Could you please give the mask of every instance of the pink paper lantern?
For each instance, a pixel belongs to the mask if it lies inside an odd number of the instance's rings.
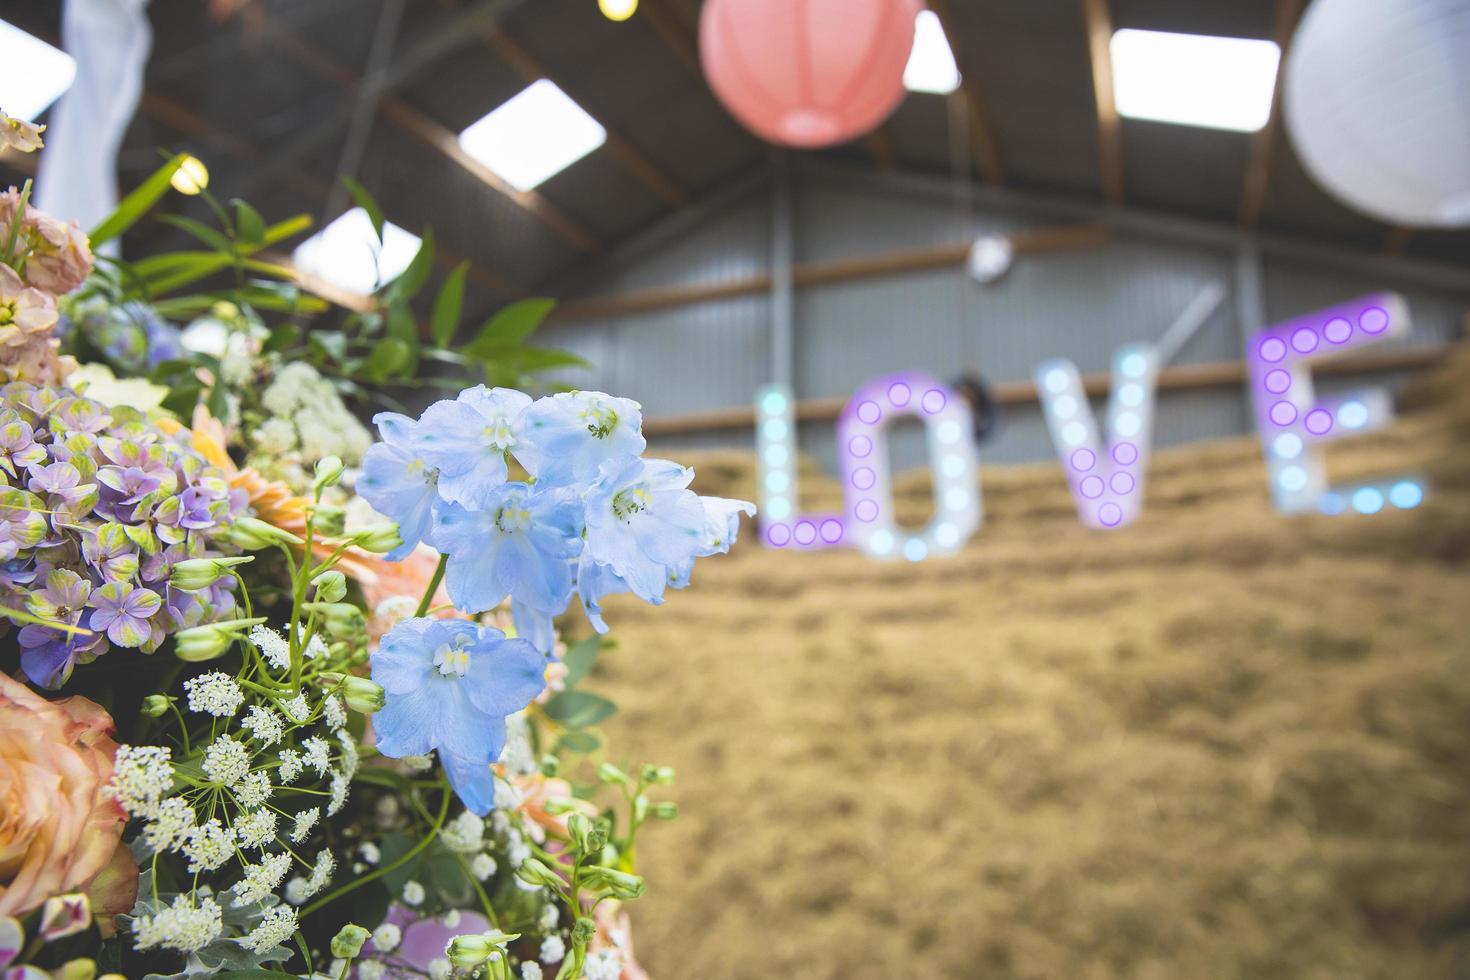
[[[824,147],[847,141],[875,128],[896,106],[904,94],[903,73],[913,44],[915,19],[922,6],[921,0],[706,0],[701,16],[700,43],[704,71],[717,97],[745,127],[770,142],[804,148]]]

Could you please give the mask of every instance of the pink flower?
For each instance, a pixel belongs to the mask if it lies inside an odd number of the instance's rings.
[[[613,950],[623,965],[619,980],[650,980],[649,975],[637,962],[634,953],[629,917],[617,902],[609,900],[598,904],[593,914],[597,929],[589,945],[589,951]]]
[[[80,287],[92,270],[94,261],[87,236],[75,222],[68,225],[33,208],[28,208],[27,222],[33,224],[34,233],[31,237],[31,251],[24,267],[26,277],[32,285],[58,295],[69,292]]]
[[[130,908],[138,874],[120,843],[126,815],[103,790],[113,775],[113,759],[117,746],[110,736],[113,720],[99,705],[79,696],[49,702],[12,678],[0,673],[0,916],[21,916],[55,896],[105,884],[106,897],[93,896],[93,909],[100,915]]]
[[[0,109],[0,149],[11,148],[23,153],[33,152],[43,146],[41,134],[47,128],[8,115]]]
[[[18,346],[41,334],[45,334],[57,323],[58,315],[54,298],[39,289],[28,287],[10,266],[0,265],[0,347]]]

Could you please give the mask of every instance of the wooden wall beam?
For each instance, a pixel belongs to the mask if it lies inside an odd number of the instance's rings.
[[[1347,356],[1313,365],[1316,375],[1347,375],[1421,369],[1440,362],[1448,353],[1448,347],[1391,350]],[[735,429],[753,429],[756,421],[754,407],[740,406],[681,415],[645,418],[642,432],[651,437],[670,436]],[[1248,368],[1244,360],[1172,366],[1162,370],[1157,377],[1158,390],[1193,390],[1240,386],[1248,378]],[[846,397],[802,400],[794,407],[798,421],[835,421],[848,403]],[[991,387],[991,396],[1002,404],[1024,404],[1038,401],[1034,383],[1028,379],[998,383]],[[1110,392],[1112,380],[1108,373],[1094,373],[1082,376],[1084,390],[1091,396],[1104,396]]]
[[[990,115],[987,102],[974,67],[975,61],[968,57],[961,41],[958,26],[953,17],[948,0],[929,0],[929,7],[938,16],[961,73],[961,91],[965,100],[971,153],[982,179],[996,185],[1004,184],[1004,174],[993,122]]]
[[[1080,0],[1089,48],[1099,133],[1101,183],[1105,201],[1112,205],[1121,205],[1124,199],[1125,187],[1121,140],[1121,122],[1115,101],[1110,46],[1113,29],[1107,0]]]
[[[1273,37],[1281,51],[1281,62],[1278,68],[1269,116],[1266,125],[1250,137],[1250,146],[1238,216],[1240,227],[1250,229],[1256,225],[1264,205],[1276,145],[1279,141],[1282,123],[1279,105],[1282,93],[1284,64],[1293,34],[1304,4],[1304,0],[1276,0]]]

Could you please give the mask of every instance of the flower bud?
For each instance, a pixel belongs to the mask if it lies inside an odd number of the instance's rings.
[[[574,944],[585,946],[589,942],[595,937],[597,930],[595,920],[584,916],[576,920],[571,933]]]
[[[312,583],[315,590],[315,598],[320,601],[329,602],[339,602],[346,596],[346,579],[342,572],[335,570],[330,570],[321,573],[314,577]]]
[[[341,690],[347,706],[353,710],[366,714],[370,714],[383,709],[385,702],[385,693],[382,687],[369,679],[352,675],[345,679]]]
[[[542,862],[534,858],[527,858],[515,871],[516,876],[528,884],[539,885],[557,889],[561,888],[565,883],[563,879]]]
[[[610,763],[602,763],[599,767],[597,774],[600,781],[604,783],[628,786],[628,776],[620,769]]]
[[[316,503],[312,507],[313,528],[318,535],[328,537],[339,537],[345,532],[346,513],[343,508],[326,504]]]
[[[632,806],[632,817],[635,822],[640,823],[646,819],[648,814],[649,801],[647,797],[640,793],[634,798]]]
[[[568,827],[571,838],[580,852],[585,855],[593,855],[601,852],[607,841],[607,834],[605,828],[584,813],[575,812],[569,817]]]
[[[230,541],[245,550],[258,550],[281,544],[301,546],[305,543],[300,537],[258,519],[246,516],[236,518],[229,530],[228,535]]]
[[[669,785],[673,783],[675,778],[675,770],[668,766],[645,766],[643,772],[644,782],[655,785]]]
[[[540,770],[544,776],[551,777],[557,776],[560,768],[560,761],[554,756],[548,755],[543,757],[540,763]]]
[[[140,709],[141,713],[149,717],[158,718],[165,714],[169,709],[172,699],[160,694],[153,694],[144,698]]]
[[[187,662],[204,662],[220,656],[228,649],[234,638],[229,632],[220,628],[218,624],[207,624],[182,630],[175,635],[175,653],[178,658]]]
[[[94,959],[87,958],[78,958],[67,962],[51,973],[53,980],[94,980],[97,975],[97,965]],[[19,972],[27,975],[31,972],[23,967]]]
[[[388,553],[403,543],[397,525],[393,523],[378,523],[360,529],[351,536],[351,541],[364,550],[375,553]]]
[[[678,814],[678,807],[677,803],[669,801],[661,801],[653,804],[651,808],[651,814],[656,819],[667,821],[675,819]]]
[[[361,952],[363,945],[370,937],[370,933],[366,928],[350,923],[343,926],[330,942],[330,949],[333,956],[342,959],[349,959],[356,958]]]
[[[365,620],[361,609],[349,602],[306,602],[303,608],[322,616],[328,632],[335,636],[344,636],[362,632],[365,628]]]
[[[644,879],[640,876],[600,866],[593,866],[582,870],[582,879],[595,888],[609,891],[619,900],[629,900],[641,897],[645,890]]]
[[[253,556],[186,559],[172,565],[169,581],[176,588],[192,591],[207,588],[215,583],[221,577],[228,574],[229,568],[253,561]]]
[[[46,942],[51,942],[87,929],[92,923],[92,912],[89,897],[84,893],[72,893],[48,898],[44,903],[40,922],[39,935]],[[95,974],[95,963],[92,970]]]
[[[315,466],[314,478],[312,486],[315,493],[319,495],[322,490],[339,482],[345,468],[343,461],[335,455],[330,455],[318,460]]]
[[[494,954],[498,952],[503,952],[506,945],[518,938],[520,934],[506,934],[496,930],[488,933],[459,936],[452,938],[445,948],[445,954],[453,965],[462,970],[471,970],[482,964]]]

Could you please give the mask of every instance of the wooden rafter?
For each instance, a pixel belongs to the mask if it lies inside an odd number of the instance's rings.
[[[929,0],[929,7],[938,17],[961,73],[961,90],[965,99],[971,154],[984,180],[997,185],[1004,184],[1004,174],[993,122],[972,59],[968,58],[965,50],[960,43],[961,36],[947,0]]]
[[[1100,167],[1104,200],[1111,205],[1123,204],[1125,189],[1121,137],[1121,122],[1115,102],[1110,47],[1112,28],[1108,0],[1080,0],[1089,48],[1099,133]]]
[[[1280,100],[1282,92],[1283,71],[1278,67],[1270,111],[1267,124],[1251,136],[1249,154],[1238,216],[1238,222],[1242,228],[1251,229],[1257,224],[1265,201],[1275,149],[1280,137],[1281,124]],[[1281,52],[1281,61],[1283,66],[1297,22],[1304,6],[1304,0],[1276,0],[1273,37]]]

